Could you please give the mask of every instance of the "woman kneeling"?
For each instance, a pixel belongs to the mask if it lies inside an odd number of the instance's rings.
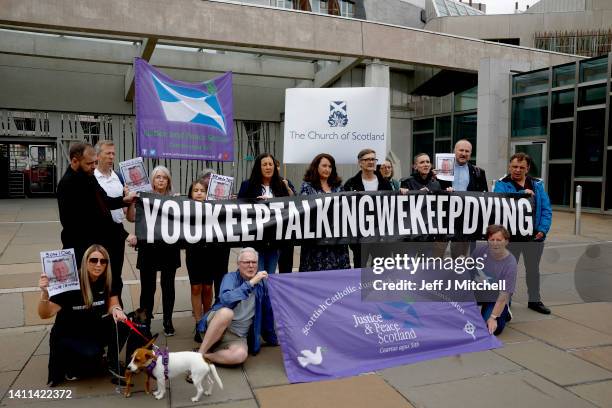
[[[127,319],[116,296],[110,297],[111,274],[108,251],[100,245],[92,245],[85,251],[80,270],[80,290],[72,290],[49,297],[48,289],[49,281],[44,273],[38,281],[42,292],[38,307],[39,316],[44,319],[56,316],[50,335],[50,348],[48,386],[56,386],[66,380],[72,380],[84,375],[99,372],[104,366],[102,357],[106,345],[109,349],[107,354],[109,369],[117,368],[118,358],[117,346],[119,342],[115,329],[115,321]]]

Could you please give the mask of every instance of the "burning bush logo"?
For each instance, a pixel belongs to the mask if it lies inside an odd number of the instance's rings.
[[[330,114],[328,122],[331,127],[344,127],[348,124],[348,120],[347,107],[346,101],[331,101],[330,104]]]

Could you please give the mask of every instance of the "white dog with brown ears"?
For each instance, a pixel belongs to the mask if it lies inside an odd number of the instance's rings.
[[[217,373],[215,365],[205,360],[201,353],[188,351],[167,353],[169,352],[158,348],[151,350],[148,348],[151,344],[153,340],[147,346],[138,349],[133,352],[131,361],[127,368],[131,373],[135,373],[141,370],[146,370],[148,376],[145,385],[145,392],[149,394],[149,378],[154,377],[157,381],[157,388],[153,394],[157,400],[161,399],[165,396],[166,388],[166,380],[181,374],[190,373],[194,385],[198,393],[191,400],[196,403],[203,395],[210,396],[215,382],[223,389],[223,384]],[[208,383],[208,387],[204,391],[203,381],[206,379]],[[129,379],[128,381],[128,389],[126,389],[126,397],[129,393]]]

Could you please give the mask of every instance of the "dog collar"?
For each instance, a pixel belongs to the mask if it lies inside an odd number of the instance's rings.
[[[168,379],[168,368],[169,356],[168,349],[164,347],[165,348],[156,348],[154,351],[154,357],[155,357],[152,361],[146,368],[148,375],[154,377],[153,372],[157,364],[157,360],[161,355],[162,359],[162,363],[164,367],[164,376],[167,381]]]

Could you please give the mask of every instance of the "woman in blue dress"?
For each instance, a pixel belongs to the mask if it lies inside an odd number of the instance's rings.
[[[334,159],[330,154],[323,153],[316,156],[311,163],[305,174],[301,188],[300,195],[309,195],[333,193],[337,193],[343,191],[341,178],[338,176]],[[350,268],[349,254],[347,245],[321,245],[306,243],[301,246],[300,265],[299,272],[308,271],[314,271],[344,269]]]

